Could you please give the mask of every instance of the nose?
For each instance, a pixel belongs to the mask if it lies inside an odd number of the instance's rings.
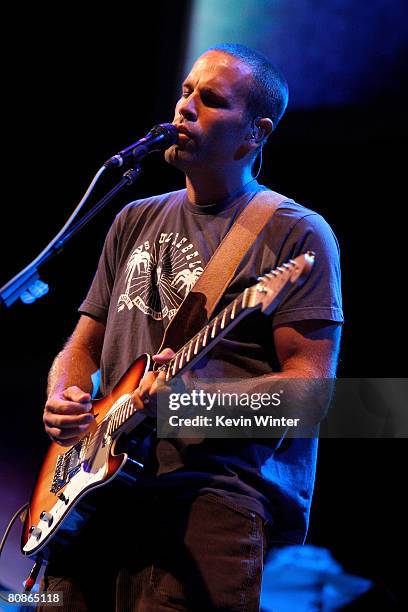
[[[181,98],[178,104],[176,109],[181,116],[185,119],[189,121],[195,121],[197,118],[197,112],[195,98],[193,94],[188,95],[190,96]]]

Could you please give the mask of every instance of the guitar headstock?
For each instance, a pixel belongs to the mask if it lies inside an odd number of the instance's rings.
[[[258,278],[258,283],[253,286],[253,291],[251,297],[251,306],[260,305],[264,314],[270,314],[277,306],[279,302],[293,285],[302,283],[307,277],[311,271],[315,260],[315,255],[311,250],[293,259],[291,259],[269,272]]]

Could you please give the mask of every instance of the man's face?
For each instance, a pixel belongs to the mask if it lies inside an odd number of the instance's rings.
[[[182,96],[176,105],[173,123],[181,130],[178,143],[165,151],[165,160],[183,170],[199,167],[215,168],[219,171],[223,166],[227,170],[248,151],[245,147],[251,122],[246,113],[246,98],[251,82],[251,72],[248,66],[233,56],[219,51],[208,51],[197,60],[182,86]]]

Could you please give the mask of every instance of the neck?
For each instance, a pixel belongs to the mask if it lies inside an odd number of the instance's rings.
[[[198,205],[202,205],[221,200],[228,197],[254,179],[249,168],[245,168],[241,173],[233,175],[224,173],[219,175],[216,173],[210,176],[207,170],[204,174],[196,173],[189,173],[186,177],[186,181],[187,195],[190,202]]]

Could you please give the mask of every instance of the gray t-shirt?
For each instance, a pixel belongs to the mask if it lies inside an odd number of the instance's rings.
[[[102,320],[107,325],[101,361],[101,391],[104,395],[112,389],[134,360],[142,353],[155,353],[160,345],[164,330],[237,216],[258,191],[266,188],[253,181],[228,199],[205,206],[193,205],[188,199],[185,189],[133,202],[124,207],[117,216],[107,236],[93,283],[79,311]],[[281,205],[240,264],[237,273],[216,310],[221,310],[264,272],[308,250],[316,252],[316,265],[303,285],[290,291],[273,315],[266,317],[259,312],[253,313],[237,325],[194,369],[194,376],[206,378],[241,378],[265,375],[278,369],[273,343],[273,326],[309,319],[320,319],[342,323],[339,253],[338,243],[330,227],[320,215],[288,199]],[[171,440],[158,440],[156,450],[158,473],[139,486],[167,488],[175,495],[193,495],[203,491],[212,491],[227,497],[234,503],[261,514],[272,523],[272,539],[302,543],[306,534],[315,473],[317,439],[291,439],[276,449],[276,440],[209,440],[181,449]]]

